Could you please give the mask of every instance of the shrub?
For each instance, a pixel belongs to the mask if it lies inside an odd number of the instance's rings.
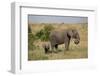
[[[28,33],[28,50],[33,50],[35,47],[36,46],[32,43],[35,41],[35,37],[32,33]]]
[[[47,24],[49,25],[45,25],[44,28],[45,30],[50,31],[54,29],[55,28],[51,25],[53,24]]]
[[[36,38],[41,40],[42,41],[48,41],[49,39],[50,31],[51,31],[55,28],[53,26],[49,24],[50,25],[45,25],[43,29],[42,29],[36,33]]]
[[[28,33],[32,33],[30,26],[28,26]]]
[[[44,34],[43,31],[45,30],[41,30],[39,31],[35,34],[35,35],[37,39],[42,38],[40,37]]]

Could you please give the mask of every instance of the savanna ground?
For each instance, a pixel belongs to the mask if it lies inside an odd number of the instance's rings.
[[[62,30],[69,29],[73,29],[73,28],[78,30],[80,37],[80,43],[77,45],[75,45],[72,39],[69,47],[69,51],[65,50],[64,43],[63,45],[59,45],[58,47],[59,51],[60,52],[56,53],[45,54],[44,50],[42,46],[42,43],[46,42],[50,42],[47,40],[49,39],[45,40],[46,39],[42,40],[38,38],[38,39],[36,38],[32,41],[28,42],[28,48],[31,47],[32,47],[32,49],[28,49],[28,60],[48,60],[63,59],[77,59],[84,58],[88,58],[88,31],[87,27],[88,29],[88,24],[86,23],[68,24],[62,23],[63,24],[51,23],[53,24],[43,23],[39,23],[35,24],[29,24],[28,26],[30,27],[31,31],[31,32],[34,36],[31,37],[33,37],[37,34],[36,33],[42,29],[46,26],[51,26],[55,29],[52,30]]]

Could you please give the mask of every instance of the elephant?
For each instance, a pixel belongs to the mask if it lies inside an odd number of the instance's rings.
[[[44,48],[45,54],[46,54],[50,52],[50,44],[46,42],[42,44],[43,50]]]
[[[52,51],[54,51],[54,47],[57,51],[58,47],[58,45],[63,44],[65,44],[65,49],[68,50],[69,50],[69,48],[70,40],[73,39],[75,44],[79,44],[80,40],[80,37],[78,31],[75,29],[66,29],[68,30],[55,31],[51,31],[49,37]]]

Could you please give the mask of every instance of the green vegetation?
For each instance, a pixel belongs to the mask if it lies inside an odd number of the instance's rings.
[[[36,46],[32,43],[34,42],[36,38],[35,37],[32,33],[31,29],[28,25],[28,50],[33,50],[35,47]]]
[[[28,26],[28,50],[32,50],[35,49],[34,41],[40,39],[42,41],[48,41],[49,40],[49,36],[50,32],[51,31],[55,28],[54,27],[50,25],[45,25],[42,30],[41,28],[40,31],[36,32],[35,35],[33,34],[30,26]]]
[[[35,36],[36,36],[36,38],[41,40],[42,41],[48,41],[50,32],[51,31],[55,28],[54,27],[50,25],[45,25],[44,28],[37,32]]]
[[[28,33],[32,33],[30,26],[28,26]]]
[[[35,49],[35,45],[32,43],[35,41],[35,37],[32,33],[28,33],[28,50],[32,50]]]

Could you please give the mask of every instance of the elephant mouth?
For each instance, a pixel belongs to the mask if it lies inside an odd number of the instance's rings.
[[[79,44],[79,40],[75,40],[74,42],[75,44]]]

